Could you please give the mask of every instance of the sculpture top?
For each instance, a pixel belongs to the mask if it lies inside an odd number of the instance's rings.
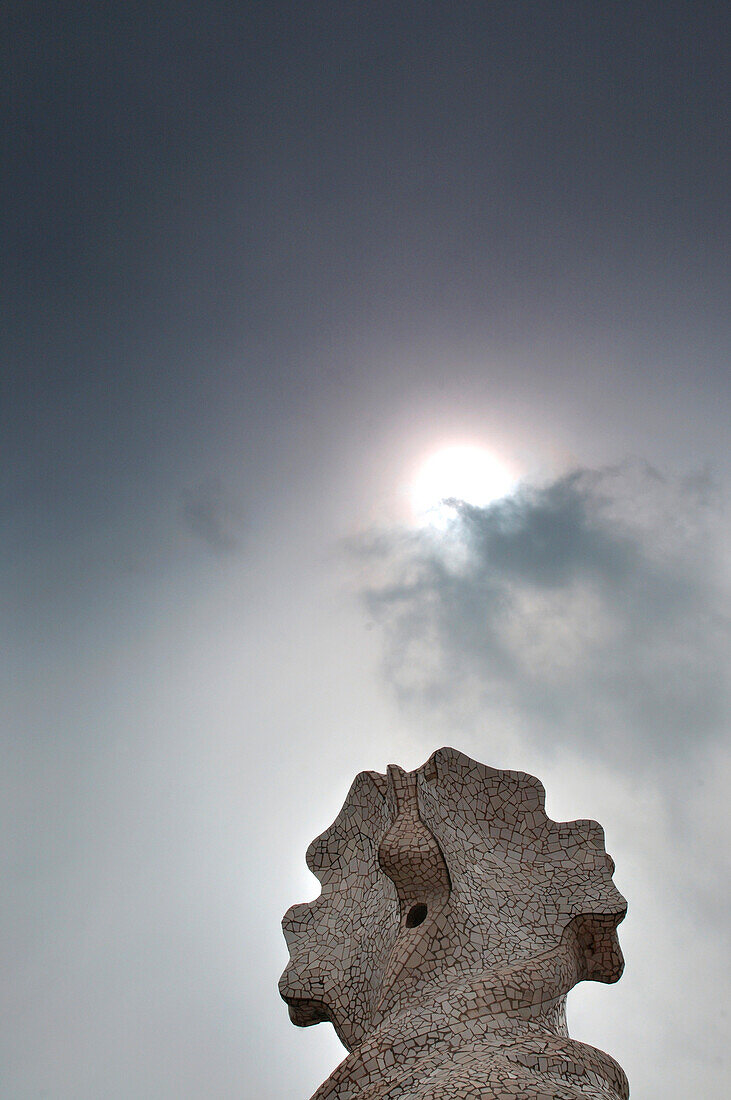
[[[359,773],[335,822],[307,850],[307,864],[321,882],[322,892],[314,902],[291,907],[282,923],[291,958],[279,984],[293,1022],[304,1027],[328,1018],[350,1054],[312,1098],[422,1098],[584,1097],[625,1100],[629,1089],[620,1067],[604,1053],[567,1038],[565,996],[579,980],[617,981],[624,966],[615,931],[627,908],[612,882],[613,862],[605,852],[602,828],[594,821],[554,822],[546,816],[543,785],[527,774],[488,768],[446,747],[412,773],[391,765],[386,774]]]

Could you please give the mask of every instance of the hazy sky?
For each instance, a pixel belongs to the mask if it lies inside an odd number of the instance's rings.
[[[722,3],[478,2],[43,4],[22,0],[2,10],[2,297],[0,409],[4,711],[1,792],[3,1026],[0,1093],[9,1100],[305,1100],[343,1053],[329,1026],[295,1030],[275,988],[287,956],[278,923],[285,909],[318,889],[304,866],[305,845],[333,819],[357,770],[421,764],[435,747],[449,743],[486,763],[539,775],[553,818],[594,817],[603,823],[630,914],[620,931],[628,968],[617,987],[581,986],[569,999],[571,1033],[612,1053],[628,1071],[634,1100],[719,1099],[728,1090],[729,1017],[722,1008],[728,981],[729,588],[728,89],[724,69],[730,19]],[[450,444],[484,448],[510,473],[513,489],[452,506],[446,527],[414,516],[411,492],[425,461]]]

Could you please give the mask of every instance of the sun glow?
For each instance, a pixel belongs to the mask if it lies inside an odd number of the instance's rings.
[[[413,483],[411,497],[413,511],[418,522],[442,528],[446,526],[454,510],[444,501],[453,498],[478,506],[484,506],[506,495],[515,487],[517,478],[507,465],[486,449],[472,444],[444,448],[430,456],[420,469]]]

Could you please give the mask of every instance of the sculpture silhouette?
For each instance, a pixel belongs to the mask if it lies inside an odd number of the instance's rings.
[[[486,767],[447,747],[412,773],[390,766],[386,776],[370,771],[358,775],[335,822],[307,850],[307,864],[323,885],[315,902],[291,907],[282,923],[291,958],[279,984],[293,1022],[303,1027],[329,1019],[349,1053],[311,1100],[510,1100],[626,1100],[630,1092],[623,1071],[607,1054],[567,1037],[565,995],[580,980],[615,982],[624,966],[615,931],[627,908],[612,882],[613,862],[605,852],[602,828],[594,821],[554,822],[545,815],[543,786],[530,775]]]

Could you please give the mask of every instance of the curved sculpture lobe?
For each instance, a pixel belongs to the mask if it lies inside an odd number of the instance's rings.
[[[627,908],[612,882],[613,863],[604,850],[602,829],[593,821],[555,823],[545,815],[543,786],[527,774],[490,769],[451,749],[441,749],[413,773],[391,766],[386,774],[360,773],[336,821],[308,849],[308,864],[323,885],[317,901],[290,909],[282,922],[291,957],[279,985],[294,1022],[303,1026],[329,1018],[350,1053],[312,1100],[464,1099],[627,1100],[628,1086],[621,1068],[604,1053],[568,1038],[565,1020],[565,994],[580,980],[617,981],[624,965],[615,932]]]

